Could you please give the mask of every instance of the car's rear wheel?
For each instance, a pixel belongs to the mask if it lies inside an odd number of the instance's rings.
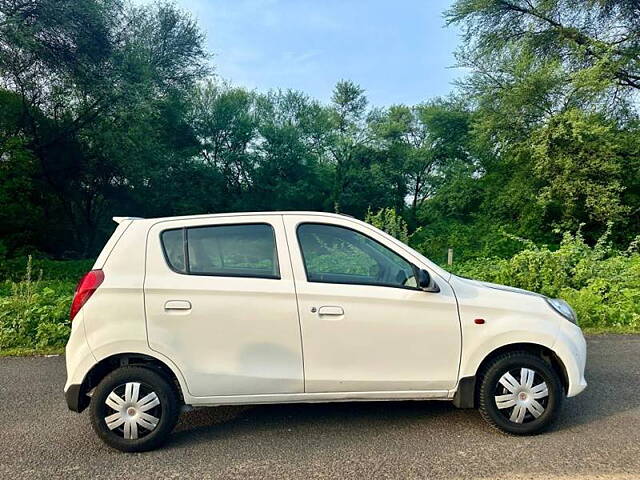
[[[536,434],[542,431],[554,421],[561,407],[565,394],[559,377],[554,368],[541,358],[528,352],[509,352],[495,358],[485,367],[481,375],[479,395],[479,410],[485,420],[493,426],[507,433],[518,435]]]
[[[161,445],[175,426],[179,412],[179,406],[175,389],[160,373],[148,368],[133,366],[124,366],[110,373],[97,386],[92,397],[90,412],[93,427],[97,434],[107,445],[122,451],[131,452],[151,450]]]

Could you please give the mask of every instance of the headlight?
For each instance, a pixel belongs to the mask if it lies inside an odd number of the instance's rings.
[[[547,303],[557,312],[565,318],[573,323],[577,325],[577,317],[574,311],[567,302],[561,299],[556,299],[546,298]]]

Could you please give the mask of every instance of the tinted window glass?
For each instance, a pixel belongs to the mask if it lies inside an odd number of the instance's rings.
[[[163,232],[161,236],[163,246],[167,260],[171,267],[176,271],[186,273],[184,251],[184,229],[178,229],[176,230],[168,230]]]
[[[413,266],[394,252],[366,236],[349,229],[336,226],[316,224],[303,224],[298,227],[298,238],[303,254],[308,281],[316,282],[362,284],[416,288],[416,283]]]
[[[187,236],[189,273],[196,274],[207,274],[229,276],[247,276],[256,277],[279,278],[279,273],[274,233],[271,225],[259,224],[251,225],[233,225],[187,228]]]

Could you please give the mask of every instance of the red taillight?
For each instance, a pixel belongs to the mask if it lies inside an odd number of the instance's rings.
[[[72,304],[70,314],[70,320],[73,320],[77,313],[102,283],[104,279],[104,274],[102,270],[92,270],[84,275],[81,280],[80,280],[76,289]]]

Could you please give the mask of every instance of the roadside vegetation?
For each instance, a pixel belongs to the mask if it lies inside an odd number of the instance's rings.
[[[448,267],[456,274],[470,278],[508,285],[534,291],[552,297],[564,298],[572,305],[578,316],[581,327],[588,333],[640,333],[640,237],[624,251],[614,249],[607,233],[593,246],[589,246],[579,231],[575,234],[565,233],[558,249],[552,250],[546,246],[539,247],[527,240],[513,239],[522,245],[522,250],[510,258],[486,258],[471,260]],[[12,262],[14,269],[3,270],[5,278],[0,289],[0,355],[7,355],[61,353],[70,332],[68,315],[76,281],[90,266],[91,261],[33,261],[30,257],[23,262]],[[395,212],[387,210],[369,216],[368,220],[377,226],[406,239],[406,228]],[[51,269],[45,276],[45,268]]]
[[[75,283],[71,279],[75,274],[73,262],[46,262],[61,278],[52,278],[50,273],[47,280],[43,279],[43,269],[34,270],[34,261],[29,257],[22,265],[21,277],[16,281],[19,271],[3,271],[10,279],[5,279],[0,289],[0,355],[7,355],[37,353],[59,353],[63,348],[70,333],[69,311]]]

